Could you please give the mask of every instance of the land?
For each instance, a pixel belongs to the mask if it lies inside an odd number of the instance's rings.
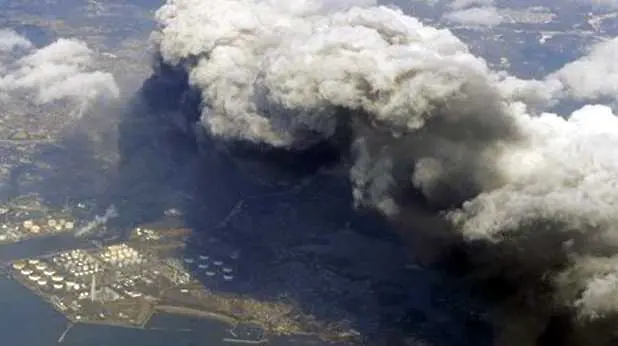
[[[134,328],[147,328],[152,315],[165,312],[221,321],[239,336],[250,333],[253,341],[270,339],[277,335],[312,333],[331,341],[351,334],[350,340],[357,340],[353,326],[362,328],[363,334],[378,333],[398,322],[415,331],[427,329],[426,335],[443,335],[454,329],[445,316],[452,316],[450,303],[426,309],[418,307],[440,295],[455,296],[450,292],[442,294],[422,285],[431,280],[420,270],[401,270],[398,252],[388,241],[373,234],[362,236],[358,222],[349,226],[347,216],[340,211],[351,202],[334,196],[347,196],[348,191],[339,191],[323,178],[273,194],[244,195],[225,205],[235,186],[225,184],[225,176],[203,175],[198,181],[217,181],[224,193],[218,194],[210,188],[201,194],[210,197],[202,216],[213,224],[189,234],[182,224],[166,223],[140,225],[125,239],[42,256],[29,257],[7,263],[7,269],[13,277],[65,314],[71,323],[109,324]],[[42,107],[25,98],[10,100],[0,115],[0,197],[3,222],[11,232],[0,230],[0,234],[19,234],[4,239],[5,247],[15,242],[27,243],[40,238],[72,237],[71,228],[48,228],[50,220],[73,222],[76,229],[89,222],[96,213],[88,203],[64,202],[65,195],[96,195],[106,183],[92,167],[103,167],[106,159],[99,148],[87,148],[80,157],[65,139],[70,134],[65,124],[75,122],[75,105],[59,103]],[[541,77],[583,53],[591,43],[616,34],[616,13],[577,11],[569,4],[546,0],[545,9],[533,9],[530,1],[516,2],[496,1],[506,20],[494,28],[444,24],[438,16],[425,16],[416,7],[414,15],[431,24],[448,28],[470,45],[473,52],[487,59],[494,68],[507,69],[521,77]],[[150,72],[147,37],[152,25],[150,10],[115,0],[99,1],[47,0],[43,3],[27,0],[0,5],[0,22],[32,37],[42,36],[39,45],[47,44],[59,37],[80,38],[99,53],[97,69],[113,72],[120,85],[142,82]],[[42,262],[63,277],[64,288],[55,291],[53,279],[42,273],[36,282],[29,278]],[[77,278],[60,264],[68,256],[89,267]],[[218,233],[244,249],[241,258],[217,241],[213,233]],[[123,266],[103,261],[106,253],[125,256],[125,261],[137,258],[137,263]],[[11,266],[20,263],[33,271],[27,277]],[[38,234],[23,225],[27,219],[40,226]],[[193,242],[201,242],[199,248],[186,248],[186,237],[194,237]],[[102,126],[95,126],[88,141],[95,142]],[[67,281],[79,284],[79,290],[65,291]],[[253,175],[254,167],[239,166],[245,175]],[[161,149],[148,167],[159,165]],[[145,199],[150,199],[153,187],[143,188]],[[102,227],[101,233],[119,234],[123,232]],[[46,6],[45,14],[37,14],[32,8]],[[48,200],[55,198],[61,208],[52,207]],[[95,300],[91,296],[92,278],[95,282]],[[213,261],[222,259],[224,264],[217,266]],[[75,310],[71,308],[73,302],[81,305]],[[41,287],[38,282],[44,278],[47,282]],[[458,341],[467,337],[452,336]],[[228,281],[223,274],[232,274]]]
[[[73,232],[80,224],[76,218],[68,208],[62,209],[50,210],[47,206],[43,205],[36,194],[25,195],[18,198],[12,199],[0,207],[0,244],[6,244],[19,242],[38,237],[44,237]]]
[[[191,231],[182,227],[180,222],[172,217],[164,221],[134,228],[126,241],[112,244],[93,243],[97,246],[83,249],[75,249],[48,254],[34,258],[20,259],[3,264],[6,274],[30,290],[50,304],[70,321],[70,326],[78,323],[110,325],[135,328],[147,328],[149,320],[155,313],[163,312],[217,320],[230,326],[229,342],[258,343],[266,342],[268,335],[307,335],[323,327],[310,317],[304,316],[292,302],[266,302],[238,294],[226,293],[235,282],[238,263],[238,253],[215,253],[196,252],[186,249],[184,244]],[[343,337],[338,333],[331,333],[327,328],[320,331],[319,336],[325,340],[339,340]],[[23,199],[19,205],[23,207],[27,199]]]

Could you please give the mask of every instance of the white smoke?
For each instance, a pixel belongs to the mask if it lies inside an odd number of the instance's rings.
[[[335,136],[339,125],[346,125],[356,136],[352,150],[355,161],[350,174],[357,204],[378,208],[394,219],[406,213],[409,204],[401,202],[410,188],[420,192],[429,203],[441,208],[460,235],[469,240],[481,240],[489,244],[514,243],[525,262],[529,251],[559,258],[564,255],[574,262],[561,273],[553,273],[556,295],[565,297],[560,303],[590,317],[618,309],[618,305],[600,305],[598,296],[618,291],[615,274],[591,269],[580,275],[578,258],[596,258],[593,252],[601,249],[612,256],[618,245],[618,154],[612,149],[618,145],[618,119],[609,106],[588,105],[567,116],[535,111],[559,96],[592,99],[617,95],[614,73],[615,40],[594,48],[589,55],[540,81],[526,81],[489,69],[484,60],[471,54],[465,44],[448,31],[431,28],[395,9],[377,6],[368,1],[356,2],[249,0],[169,0],[156,14],[160,29],[152,36],[165,63],[185,67],[192,85],[202,92],[203,106],[200,123],[214,137],[268,144],[275,147],[300,148]]]
[[[119,215],[118,211],[115,205],[110,205],[105,211],[104,215],[95,215],[95,218],[80,228],[75,232],[75,237],[85,237],[96,233],[97,229],[102,226],[105,226],[111,218],[112,219],[117,218]]]
[[[511,236],[510,232],[519,232],[527,220],[561,220],[572,228],[582,230],[602,228],[611,234],[618,218],[618,194],[616,188],[618,181],[618,162],[613,147],[618,144],[618,119],[608,106],[584,106],[566,119],[553,114],[543,114],[538,117],[522,116],[521,126],[529,136],[529,143],[521,148],[515,148],[502,156],[498,165],[502,169],[505,182],[501,187],[483,193],[474,199],[465,203],[462,209],[453,213],[454,218],[466,218],[461,228],[467,237],[483,237],[497,240]]]
[[[100,98],[117,98],[120,92],[112,74],[94,70],[94,52],[87,47],[83,42],[71,39],[60,39],[44,47],[38,49],[26,38],[8,30],[0,30],[0,99],[9,97],[18,93],[22,95],[34,95],[33,101],[39,104],[43,104],[61,100],[72,102],[81,110],[76,113],[81,114],[84,109]]]
[[[170,1],[156,13],[162,28],[160,34],[155,38],[165,61],[175,63],[203,55],[190,70],[190,82],[203,91],[203,97],[209,107],[203,110],[202,122],[211,133],[218,136],[264,142],[277,146],[303,145],[306,136],[313,135],[323,139],[332,135],[336,125],[338,107],[365,111],[377,121],[388,121],[405,130],[420,128],[430,115],[429,109],[450,96],[456,97],[460,89],[471,79],[483,80],[488,72],[485,63],[469,54],[466,46],[448,31],[425,27],[416,19],[405,16],[399,11],[383,7],[357,7],[330,15],[319,15],[314,2],[307,3],[307,9],[303,11],[299,1],[293,9],[277,6],[275,2],[217,1],[206,7],[201,1]]]

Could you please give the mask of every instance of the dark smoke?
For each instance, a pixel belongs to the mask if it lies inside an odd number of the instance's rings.
[[[614,188],[618,167],[610,148],[618,142],[618,120],[607,106],[586,106],[566,117],[538,112],[547,101],[577,92],[581,100],[607,94],[608,86],[600,85],[595,95],[585,95],[571,83],[580,65],[573,63],[542,81],[525,81],[492,71],[449,31],[431,28],[395,9],[376,6],[368,2],[303,1],[292,6],[274,1],[244,1],[222,0],[207,4],[196,0],[170,0],[156,13],[160,27],[152,36],[164,62],[186,71],[189,85],[201,94],[198,127],[206,139],[232,146],[234,153],[292,166],[299,161],[313,167],[338,162],[341,168],[348,168],[355,206],[381,211],[403,234],[414,254],[431,263],[443,263],[472,284],[495,309],[494,318],[500,331],[497,345],[583,344],[617,309],[614,303],[605,306],[598,301],[612,298],[618,290],[616,270],[597,265],[600,260],[615,264],[615,225],[618,218],[618,199]],[[582,60],[586,66],[602,62],[614,44],[608,44]],[[611,341],[610,333],[603,331],[595,344]]]

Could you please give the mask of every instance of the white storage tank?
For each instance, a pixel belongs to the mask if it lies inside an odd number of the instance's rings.
[[[16,261],[18,262],[14,262],[12,266],[13,266],[13,268],[17,270],[21,270],[24,269],[26,264],[25,263],[21,261]]]
[[[46,270],[42,273],[46,276],[51,276],[55,274],[56,273],[55,271],[51,269],[48,269]]]

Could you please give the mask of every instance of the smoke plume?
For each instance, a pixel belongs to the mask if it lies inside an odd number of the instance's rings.
[[[164,63],[186,70],[190,85],[201,93],[202,105],[199,123],[212,138],[298,152],[332,140],[348,160],[356,205],[377,209],[394,221],[412,224],[428,237],[445,234],[460,241],[471,261],[473,276],[484,280],[499,277],[515,287],[518,295],[534,295],[528,307],[548,317],[561,310],[583,325],[618,313],[617,239],[618,203],[618,161],[612,147],[618,144],[618,119],[609,106],[590,104],[570,114],[554,114],[542,109],[562,99],[594,100],[615,96],[616,87],[611,78],[594,78],[589,74],[608,76],[616,40],[600,44],[588,55],[541,80],[521,80],[503,72],[490,70],[484,60],[471,54],[467,46],[449,31],[430,27],[396,9],[377,5],[372,1],[299,0],[294,2],[274,0],[170,0],[155,14],[159,25],[152,38]],[[343,133],[352,140],[337,141]],[[430,224],[425,219],[442,220]]]

